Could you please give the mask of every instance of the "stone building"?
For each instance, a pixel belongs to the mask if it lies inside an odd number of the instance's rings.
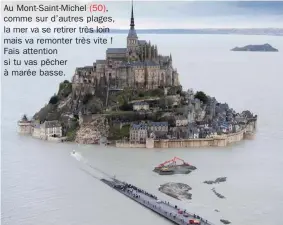
[[[36,138],[45,139],[45,138],[41,132],[41,124],[38,122],[34,122],[33,125],[32,132],[32,136]]]
[[[167,134],[168,130],[168,122],[149,122],[148,125],[148,129],[150,133],[161,132],[166,132]]]
[[[25,115],[24,115],[22,119],[19,121],[18,122],[18,133],[23,134],[31,134],[32,130],[32,122],[30,120],[29,121]]]
[[[133,5],[132,6],[130,27],[126,42],[126,48],[108,48],[106,51],[106,58],[102,60],[97,60],[90,66],[77,68],[73,77],[72,82],[74,90],[78,90],[81,87],[87,88],[89,93],[95,93],[97,89],[103,87],[103,88],[108,87],[108,89],[122,89],[126,87],[146,89],[153,89],[161,87],[179,86],[179,76],[177,70],[173,68],[172,61],[172,56],[163,56],[159,54],[157,46],[150,43],[144,40],[139,40],[135,28]]]
[[[176,139],[184,139],[188,138],[188,127],[182,126],[178,127],[173,127],[170,129],[171,137],[171,138]]]
[[[132,124],[130,128],[130,140],[131,142],[135,142],[144,143],[149,136],[153,138],[157,138],[166,137],[168,133],[168,122],[156,122],[148,121],[147,123],[143,122],[138,124]]]
[[[45,121],[44,123],[40,123],[37,121],[33,121],[32,124],[31,134],[33,137],[45,140],[48,140],[53,137],[60,138],[63,136],[62,133],[62,127],[59,121],[55,120],[53,121]]]
[[[130,128],[130,141],[132,142],[145,143],[148,136],[148,126],[145,124],[132,124]]]
[[[62,137],[62,127],[59,121],[55,120],[53,121],[45,121],[40,127],[41,131],[41,135],[47,138],[50,137]]]
[[[133,104],[133,110],[136,111],[145,110],[143,111],[149,110],[149,104],[146,102],[137,102]]]
[[[200,132],[199,128],[195,127],[188,127],[188,138],[191,139],[195,139],[199,138],[199,132]]]
[[[188,111],[187,114],[188,112],[187,120],[188,118],[188,123],[194,123],[195,121],[196,114],[195,113],[195,107],[194,109],[193,105],[189,105],[188,107]]]
[[[187,117],[180,115],[178,115],[174,117],[174,122],[176,127],[183,126],[187,126],[188,124],[188,118],[185,118]]]

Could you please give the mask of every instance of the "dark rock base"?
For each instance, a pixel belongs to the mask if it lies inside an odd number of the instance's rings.
[[[224,224],[230,224],[231,222],[227,220],[221,219],[220,221]]]
[[[210,180],[202,182],[204,183],[209,184],[217,184],[222,182],[226,182],[227,178],[228,177],[220,177],[214,180]]]
[[[190,186],[182,183],[176,183],[170,182],[162,185],[161,184],[158,190],[163,193],[176,199],[180,200],[185,199],[189,200],[192,199],[192,194],[187,192],[192,189]]]

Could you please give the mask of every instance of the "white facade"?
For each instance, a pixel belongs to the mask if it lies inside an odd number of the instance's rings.
[[[62,137],[62,127],[60,126],[55,126],[57,127],[52,127],[44,128],[46,127],[41,127],[41,134],[46,137]]]
[[[188,119],[186,117],[180,116],[178,118],[178,115],[175,119],[175,123],[177,127],[180,126],[187,126],[188,124]]]
[[[138,124],[133,124],[130,129],[130,141],[135,142],[137,142],[142,143],[146,141],[146,139],[148,136],[147,126]]]
[[[198,139],[199,137],[199,133],[194,133],[193,137],[194,139]]]
[[[31,121],[19,121],[18,124],[18,133],[23,134],[31,134],[32,130],[32,126]]]
[[[136,111],[145,110],[149,110],[149,104],[145,102],[140,102],[133,104],[133,110]]]
[[[36,138],[45,138],[41,136],[41,129],[37,127],[34,127],[32,132],[32,136]]]

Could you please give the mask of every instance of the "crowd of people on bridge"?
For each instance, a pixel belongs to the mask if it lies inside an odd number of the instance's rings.
[[[124,189],[122,190],[131,189],[128,191],[132,192],[135,191],[139,193],[141,193],[150,197],[156,200],[158,200],[158,198],[156,196],[149,193],[131,184],[125,183],[124,184]]]
[[[136,198],[140,198],[139,192],[150,197],[156,200],[158,200],[158,198],[156,196],[149,193],[131,184],[123,182],[124,183],[117,183],[114,187],[128,193],[129,194]],[[200,223],[198,224],[202,224],[202,222],[207,223],[207,220],[202,219],[200,216],[186,212],[186,210],[182,210],[182,214],[187,214],[192,217],[199,220]],[[159,201],[165,204],[170,205],[176,209],[176,210],[180,211],[180,209],[177,205],[173,206],[168,202],[163,201]],[[166,214],[173,217],[175,220],[177,216],[177,214],[173,214],[172,212],[165,212],[165,214]],[[183,217],[181,220],[182,223],[187,224],[188,224],[184,219]],[[156,208],[156,204],[151,207]],[[159,205],[159,209],[161,210],[161,208]],[[150,204],[149,200],[147,203]]]

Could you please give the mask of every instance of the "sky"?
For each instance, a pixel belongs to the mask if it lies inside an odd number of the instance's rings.
[[[221,1],[170,1],[166,0],[160,1],[134,1],[134,12],[136,29],[181,29],[216,28],[283,28],[283,1]],[[97,13],[92,16],[112,16],[116,23],[106,23],[100,25],[114,29],[129,29],[131,12],[131,1],[126,1],[116,0],[114,1],[106,1],[94,2],[98,4],[105,4],[108,10],[108,14]],[[45,12],[21,12],[21,16],[51,16],[55,13]],[[35,3],[40,4],[44,3],[49,5],[52,4],[66,4],[71,2],[67,1],[40,1],[28,2],[32,5]],[[65,12],[65,16],[89,16],[91,13],[80,12],[79,15],[74,12],[72,14]],[[34,26],[34,24],[17,23],[15,26]],[[81,0],[73,3],[87,4],[90,1]],[[20,15],[16,12],[12,13],[6,12],[5,15],[16,16]],[[82,25],[92,26],[96,27],[98,23],[88,24],[79,23]],[[50,23],[50,26],[58,26],[58,24]],[[46,24],[36,24],[39,26],[46,26]],[[74,26],[70,23],[65,25]]]
[[[150,29],[157,28],[161,29],[170,28],[283,28],[283,1],[271,2],[273,1],[205,1],[149,1],[134,1],[134,11],[136,27],[138,29]],[[129,28],[131,7],[131,1],[125,2],[107,2],[107,7],[109,8],[109,12],[116,20],[114,27],[126,29]]]

